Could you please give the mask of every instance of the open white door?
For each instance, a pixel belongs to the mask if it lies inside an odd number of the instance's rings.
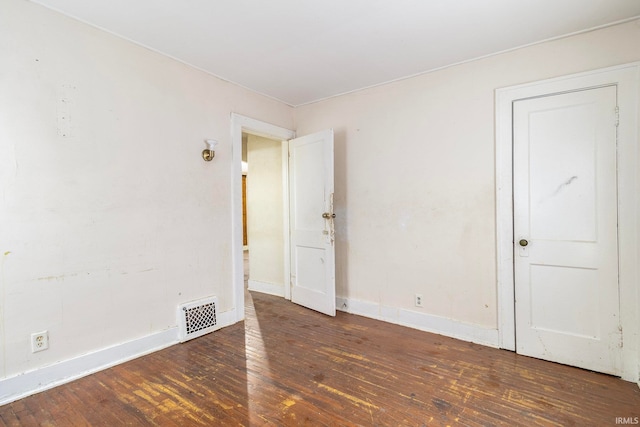
[[[293,302],[328,315],[335,316],[335,260],[333,203],[334,181],[334,167],[333,130],[327,130],[318,133],[290,140],[289,145],[290,242],[291,258],[291,298]]]

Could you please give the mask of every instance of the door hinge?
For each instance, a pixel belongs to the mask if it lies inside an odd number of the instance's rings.
[[[615,108],[615,126],[618,127],[619,125],[619,108],[617,105]]]

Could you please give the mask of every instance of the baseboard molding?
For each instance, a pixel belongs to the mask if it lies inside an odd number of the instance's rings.
[[[284,286],[282,285],[266,282],[252,280],[248,280],[248,289],[251,291],[255,291],[263,293],[277,296],[284,297]]]
[[[178,343],[178,330],[176,326],[172,328],[137,339],[63,361],[18,375],[0,380],[0,406],[39,392],[44,391],[111,367],[171,346]],[[218,318],[220,327],[230,326],[236,322],[236,315],[235,310],[220,313]]]
[[[218,329],[233,325],[237,322],[236,317],[236,311],[237,310],[234,309],[224,312],[218,314],[219,327]]]
[[[492,347],[499,348],[499,337],[498,330],[458,321],[444,317],[421,313],[409,310],[386,306],[371,302],[338,297],[336,301],[337,309],[345,312],[379,320],[445,336]]]

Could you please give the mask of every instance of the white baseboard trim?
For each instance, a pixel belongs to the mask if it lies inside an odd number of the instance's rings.
[[[215,330],[220,329],[234,324],[237,322],[236,317],[236,310],[234,307],[234,309],[224,312],[218,314],[218,318],[219,326],[220,327]]]
[[[178,343],[178,330],[176,326],[172,328],[137,339],[83,355],[11,377],[0,380],[0,406],[14,401],[58,386],[111,367],[171,346]],[[236,322],[236,315],[235,310],[220,313],[218,317],[220,328],[232,325]]]
[[[416,329],[483,345],[499,348],[499,337],[498,330],[472,324],[466,323],[443,317],[409,310],[381,305],[376,303],[340,297],[336,297],[336,305],[338,310]]]
[[[282,285],[266,282],[252,280],[248,280],[248,289],[251,291],[255,291],[263,293],[277,296],[284,297],[284,286]]]

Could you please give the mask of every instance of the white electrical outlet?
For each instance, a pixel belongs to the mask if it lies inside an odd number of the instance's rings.
[[[423,298],[421,294],[415,294],[415,306],[418,307],[422,307],[423,305]]]
[[[31,334],[31,345],[33,353],[39,352],[45,350],[49,348],[49,342],[48,331],[44,331]]]

